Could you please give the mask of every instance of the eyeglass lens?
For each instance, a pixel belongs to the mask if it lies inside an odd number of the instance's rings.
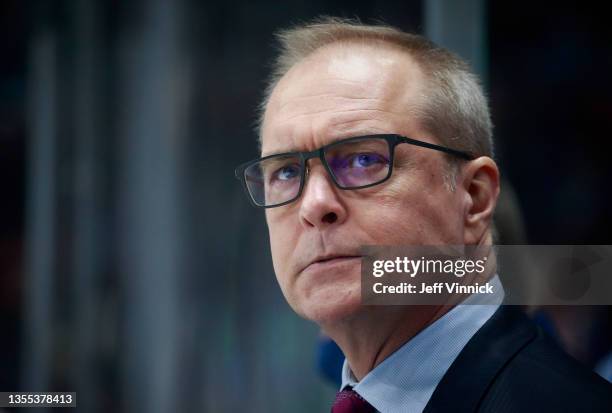
[[[388,143],[385,139],[373,138],[349,141],[331,145],[324,149],[324,158],[336,184],[342,188],[348,189],[371,185],[386,179],[389,173],[391,156]],[[291,200],[298,196],[303,175],[303,163],[300,155],[279,155],[261,161],[251,165],[245,170],[245,179],[249,192],[256,204],[263,206],[277,205]]]

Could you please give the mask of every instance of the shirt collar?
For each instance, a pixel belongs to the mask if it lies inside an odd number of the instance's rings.
[[[361,381],[357,381],[345,359],[343,366],[341,389],[350,386],[379,411],[387,413],[400,412],[422,412],[436,387],[453,362],[470,339],[498,309],[504,297],[504,292],[497,273],[489,282],[493,288],[494,294],[474,294],[423,330],[388,357],[365,376]]]

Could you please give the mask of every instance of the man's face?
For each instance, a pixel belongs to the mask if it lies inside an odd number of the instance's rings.
[[[334,185],[319,159],[310,159],[310,171],[301,197],[292,204],[266,210],[274,267],[281,288],[288,302],[297,313],[320,324],[346,319],[366,309],[360,305],[360,245],[463,244],[463,219],[465,202],[461,191],[450,191],[445,183],[446,162],[440,152],[405,144],[397,145],[392,177],[387,181],[374,187],[356,190],[341,190]],[[295,66],[283,77],[273,92],[267,107],[262,132],[262,155],[298,150],[310,151],[337,140],[354,136],[393,133],[435,143],[440,143],[422,130],[413,112],[424,85],[423,75],[411,58],[400,52],[386,47],[331,45],[320,50]]]

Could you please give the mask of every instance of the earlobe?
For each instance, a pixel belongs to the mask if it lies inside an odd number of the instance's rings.
[[[468,202],[465,212],[464,219],[464,244],[477,244],[481,242],[487,234],[496,204],[500,189],[499,171],[495,162],[490,157],[480,157],[470,162],[464,170],[464,178],[463,182]]]

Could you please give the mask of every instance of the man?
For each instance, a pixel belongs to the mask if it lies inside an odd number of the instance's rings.
[[[286,300],[299,315],[315,322],[339,345],[345,355],[342,388],[331,411],[431,412],[448,411],[612,411],[609,386],[546,343],[544,336],[517,311],[499,305],[503,297],[495,297],[485,305],[365,306],[361,304],[360,277],[361,245],[492,245],[491,222],[499,191],[499,171],[492,157],[491,123],[485,98],[474,76],[460,59],[422,38],[385,26],[367,26],[356,22],[329,18],[279,33],[282,47],[264,102],[260,127],[261,158],[238,167],[236,171],[255,206],[265,207],[275,273]],[[491,272],[491,281],[499,284],[497,276]]]

